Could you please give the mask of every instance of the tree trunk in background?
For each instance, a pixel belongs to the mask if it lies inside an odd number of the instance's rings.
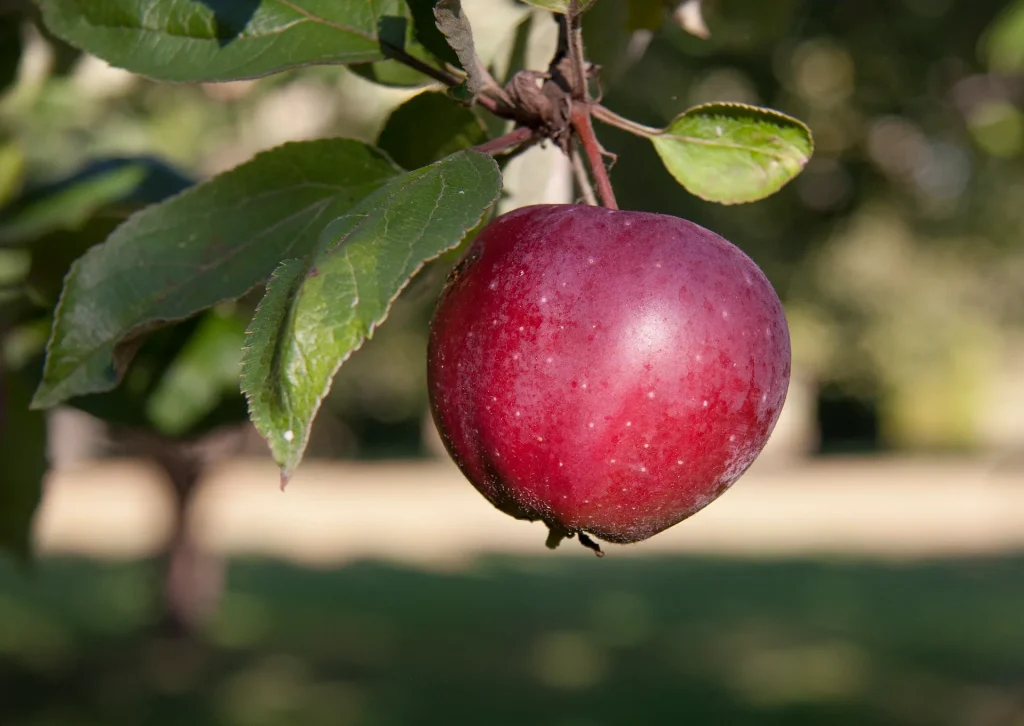
[[[175,637],[194,637],[216,612],[222,595],[224,582],[224,563],[220,557],[205,550],[196,537],[193,525],[193,507],[202,484],[205,472],[213,465],[233,455],[243,446],[249,426],[230,427],[213,432],[195,441],[181,441],[146,432],[122,432],[118,438],[132,455],[142,456],[154,462],[165,472],[172,505],[172,520],[170,533],[161,557],[159,633]]]
[[[161,577],[161,612],[159,626],[160,632],[171,636],[184,637],[194,635],[216,611],[223,588],[223,564],[218,558],[203,550],[201,545],[195,538],[192,519],[192,509],[205,467],[204,462],[175,446],[156,461],[167,474],[173,502],[171,531],[163,555],[163,569]]]

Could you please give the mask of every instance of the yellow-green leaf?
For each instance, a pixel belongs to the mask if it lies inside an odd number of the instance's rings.
[[[758,201],[776,192],[800,173],[813,154],[813,141],[810,130],[801,122],[777,111],[739,104],[714,103],[696,107],[677,117],[666,128],[650,137],[667,170],[689,191],[702,199],[725,204],[734,204]]]

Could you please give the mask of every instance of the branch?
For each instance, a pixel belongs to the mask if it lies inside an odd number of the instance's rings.
[[[571,73],[571,93],[574,101],[589,102],[589,90],[586,75],[586,64],[582,39],[581,13],[578,0],[571,0],[570,9],[566,17],[567,42]]]
[[[454,75],[444,70],[435,67],[409,54],[405,50],[389,44],[385,44],[382,40],[381,44],[385,51],[387,56],[399,62],[432,78],[449,87],[459,86],[462,81]]]
[[[594,132],[590,116],[590,104],[574,103],[571,110],[571,118],[572,126],[580,141],[586,154],[603,206],[612,209],[618,209],[617,203],[602,155],[602,150]]]
[[[519,127],[511,132],[500,137],[488,141],[473,147],[473,149],[493,156],[522,145],[528,143],[538,140],[538,138],[533,130],[527,127]]]
[[[437,68],[409,54],[402,49],[391,45],[385,45],[385,50],[390,58],[432,78],[450,88],[457,87],[463,83],[463,79],[445,70]],[[506,104],[484,93],[480,93],[475,97],[475,101],[496,116],[508,119],[514,119],[513,110]],[[488,88],[484,91],[498,93],[499,98],[505,95],[504,91],[494,81],[494,88]]]

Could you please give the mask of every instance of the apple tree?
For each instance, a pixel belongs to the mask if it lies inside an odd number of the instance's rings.
[[[19,160],[0,148],[0,244],[27,253],[24,275],[3,291],[5,347],[3,460],[7,461],[0,483],[0,544],[27,555],[29,526],[45,470],[44,411],[60,405],[78,407],[116,426],[138,451],[158,459],[183,489],[192,486],[209,457],[226,449],[214,436],[227,424],[250,420],[265,440],[286,481],[303,459],[314,419],[341,365],[385,322],[395,300],[429,261],[460,252],[492,218],[507,161],[535,145],[555,145],[572,161],[578,203],[618,209],[607,167],[617,157],[598,140],[603,125],[650,143],[672,178],[700,200],[727,205],[754,202],[773,194],[800,173],[813,153],[811,134],[804,124],[778,111],[744,104],[711,103],[683,109],[661,129],[640,124],[602,104],[602,68],[588,58],[583,32],[594,0],[528,0],[558,25],[558,45],[546,68],[522,68],[514,59],[500,76],[476,52],[472,27],[458,0],[376,0],[365,4],[324,0],[249,0],[234,2],[150,0],[37,0],[36,12],[45,32],[112,65],[158,81],[209,84],[259,78],[313,65],[344,65],[377,84],[423,89],[394,111],[375,142],[330,137],[283,144],[209,179],[195,181],[152,158],[117,158],[93,164],[59,183],[19,192],[4,181]],[[694,33],[705,32],[698,1],[675,8],[659,0],[629,0],[632,27],[657,26],[674,12]],[[18,51],[18,35],[0,18],[0,84]],[[224,311],[238,300],[259,300],[248,323]],[[626,28],[604,27],[604,33],[626,36]]]

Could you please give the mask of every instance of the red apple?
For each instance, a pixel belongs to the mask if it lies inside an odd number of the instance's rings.
[[[463,473],[492,504],[514,517],[545,522],[551,530],[550,546],[573,534],[599,551],[586,534],[617,544],[642,541],[690,516],[722,494],[748,468],[768,440],[784,402],[790,375],[790,340],[782,306],[769,281],[751,259],[725,239],[689,221],[669,216],[574,205],[547,205],[522,208],[497,218],[481,232],[448,282],[432,321],[428,366],[432,413],[446,447]]]

